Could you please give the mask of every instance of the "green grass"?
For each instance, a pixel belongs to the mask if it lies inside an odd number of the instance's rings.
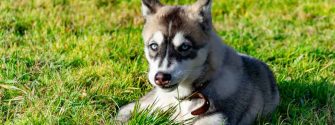
[[[1,0],[0,7],[0,124],[113,124],[112,119],[119,107],[140,97],[152,88],[146,78],[148,66],[144,57],[141,30],[143,22],[140,7],[140,0]],[[214,0],[213,11],[213,20],[217,31],[228,44],[240,52],[248,54],[266,62],[274,70],[281,94],[281,103],[272,117],[272,121],[261,120],[256,124],[312,124],[331,125],[335,123],[335,1],[330,0],[223,0]],[[144,112],[144,117],[137,113],[131,123],[149,123],[150,120],[157,123],[168,123],[166,117],[145,117],[149,114]],[[195,0],[169,0],[170,4],[190,3]]]

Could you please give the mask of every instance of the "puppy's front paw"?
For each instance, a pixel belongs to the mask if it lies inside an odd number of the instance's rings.
[[[121,108],[118,113],[115,119],[117,122],[122,123],[126,123],[130,120],[132,113],[132,112],[134,108],[135,103],[131,103],[127,105],[122,107]]]
[[[131,116],[131,113],[129,112],[119,112],[118,115],[117,115],[115,120],[120,123],[125,123],[130,120]]]
[[[126,123],[128,120],[129,122],[129,120],[131,116],[132,115],[127,115],[119,114],[118,116],[117,114],[116,121],[123,123]]]

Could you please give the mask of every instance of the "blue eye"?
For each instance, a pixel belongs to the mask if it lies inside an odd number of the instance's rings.
[[[179,51],[189,51],[187,50],[191,49],[192,46],[185,43],[184,43],[179,47]]]
[[[158,49],[158,44],[157,43],[153,43],[149,45],[150,49],[154,51],[157,51]]]

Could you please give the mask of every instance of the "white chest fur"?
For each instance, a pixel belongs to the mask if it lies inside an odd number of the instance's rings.
[[[176,109],[176,111],[171,118],[178,122],[181,122],[197,117],[193,115],[192,116],[191,112],[200,107],[204,102],[205,101],[200,99],[184,100],[179,100],[177,99],[173,96],[166,94],[160,93],[156,93],[156,97],[157,97],[154,107],[157,108],[165,110],[175,107]]]

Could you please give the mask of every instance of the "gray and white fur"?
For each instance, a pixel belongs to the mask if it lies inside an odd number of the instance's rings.
[[[173,115],[177,122],[192,118],[191,124],[198,125],[216,125],[220,124],[239,125],[252,125],[258,116],[264,116],[274,111],[279,102],[279,93],[275,82],[274,75],[266,64],[249,56],[237,53],[236,51],[224,44],[213,28],[211,16],[211,10],[212,0],[199,0],[192,5],[176,6],[163,5],[159,0],[142,0],[142,11],[145,21],[142,35],[145,43],[144,51],[149,64],[149,69],[148,78],[154,89],[138,100],[141,108],[145,108],[155,102],[154,107],[164,109],[177,105],[176,111]],[[209,80],[208,85],[201,90],[201,93],[207,97],[210,103],[209,110],[202,114],[194,116],[190,113],[204,103],[203,99],[179,100],[192,94],[196,86],[204,83]],[[117,115],[116,120],[126,123],[129,119],[136,103],[131,103],[122,107]]]

